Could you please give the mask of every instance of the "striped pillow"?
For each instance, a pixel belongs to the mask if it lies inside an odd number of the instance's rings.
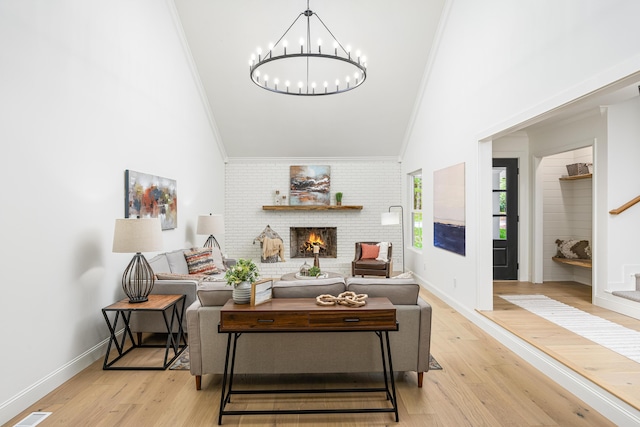
[[[211,248],[193,248],[191,251],[185,251],[184,255],[188,266],[189,274],[205,274],[209,275],[219,273],[214,263]]]

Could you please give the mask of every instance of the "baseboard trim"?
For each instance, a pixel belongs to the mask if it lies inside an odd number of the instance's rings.
[[[640,411],[610,393],[523,340],[484,316],[480,313],[462,306],[418,275],[418,280],[425,288],[456,310],[465,317],[555,382],[580,399],[617,425],[640,425]]]
[[[60,367],[6,401],[0,404],[0,425],[4,424],[46,395],[64,383],[96,361],[104,356],[109,339],[106,339],[96,345]]]

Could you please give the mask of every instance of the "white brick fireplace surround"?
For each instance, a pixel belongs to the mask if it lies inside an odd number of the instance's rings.
[[[243,162],[230,161],[226,166],[225,223],[226,235],[216,237],[222,244],[224,252],[231,258],[250,258],[258,262],[262,277],[279,277],[284,274],[298,271],[306,260],[302,258],[289,259],[289,227],[337,227],[337,239],[338,243],[337,258],[320,258],[320,268],[324,270],[350,275],[355,241],[391,241],[394,245],[394,270],[400,270],[402,265],[401,234],[401,225],[384,226],[380,225],[380,213],[387,212],[390,205],[400,205],[402,200],[402,180],[400,164],[396,161],[357,161],[347,162],[333,159],[305,160],[286,159],[268,162],[257,161]],[[264,211],[262,205],[274,205],[274,193],[277,189],[289,199],[289,169],[290,165],[329,165],[331,169],[331,204],[335,204],[335,192],[343,192],[342,205],[363,205],[363,210],[289,211]],[[283,238],[286,262],[260,263],[260,243],[252,243],[268,224]],[[305,259],[313,266],[313,257]],[[405,229],[407,229],[407,220],[405,216]]]

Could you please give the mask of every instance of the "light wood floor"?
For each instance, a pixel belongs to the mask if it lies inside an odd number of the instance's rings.
[[[515,294],[540,294],[634,330],[640,331],[640,320],[635,319],[591,304],[591,287],[573,282],[546,282],[542,284],[534,284],[526,282],[494,282],[494,311],[481,313],[484,315],[611,393],[635,408],[640,409],[640,365],[629,359],[594,343],[502,299],[498,295]]]
[[[276,416],[225,416],[223,425],[262,426],[266,425],[291,426],[428,426],[609,426],[614,425],[511,352],[430,293],[423,291],[423,297],[433,305],[432,353],[444,369],[425,373],[423,389],[417,388],[416,373],[405,373],[397,379],[400,423],[395,423],[391,414],[282,415]],[[196,391],[193,378],[188,371],[102,371],[102,361],[98,361],[7,423],[10,427],[33,411],[53,411],[52,415],[39,425],[43,427],[55,425],[80,426],[216,426],[219,397],[220,376],[204,375],[201,391]],[[303,397],[274,397],[238,396],[233,403],[240,407],[308,407],[313,404],[320,406],[337,404],[356,408],[361,403],[355,396],[343,395],[336,397],[314,395]],[[374,381],[380,379],[372,375],[340,377],[329,375],[309,377],[273,376],[244,378],[249,387],[273,382],[335,386],[345,381],[350,383]],[[367,396],[367,405],[375,405],[377,399],[384,404],[382,398]]]

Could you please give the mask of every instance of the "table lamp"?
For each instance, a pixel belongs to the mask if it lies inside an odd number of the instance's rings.
[[[129,298],[129,303],[138,303],[148,301],[148,296],[154,287],[154,273],[146,259],[141,252],[154,251],[159,251],[163,249],[161,222],[159,218],[116,219],[112,252],[117,253],[135,253],[134,257],[126,268],[122,277],[122,287],[125,293]]]
[[[209,215],[201,215],[198,217],[197,228],[197,234],[202,235],[210,235],[202,247],[213,247],[213,244],[220,249],[220,246],[213,234],[224,234],[225,230],[224,220],[223,216],[218,214],[214,215],[210,213]]]

